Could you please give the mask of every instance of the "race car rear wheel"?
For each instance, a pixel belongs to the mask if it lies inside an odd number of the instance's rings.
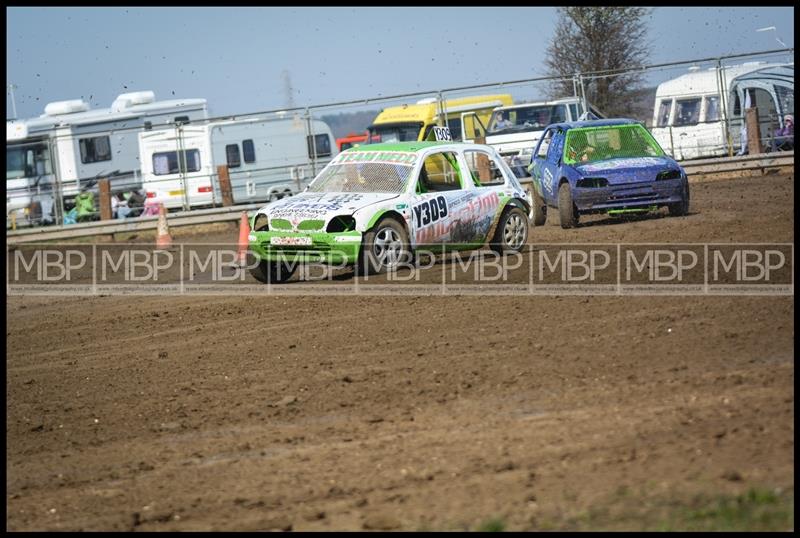
[[[261,260],[258,265],[250,269],[250,273],[254,278],[260,282],[269,284],[272,283],[277,284],[285,282],[291,277],[296,268],[296,264],[289,265],[287,262],[273,262]]]
[[[547,219],[547,205],[533,186],[532,189],[533,204],[532,211],[532,218],[534,226],[541,226],[545,224]]]
[[[403,225],[393,218],[387,217],[382,219],[364,235],[358,267],[360,274],[377,274],[395,270],[400,263],[409,263],[411,255],[410,246],[408,235]]]
[[[563,182],[559,188],[558,195],[558,207],[561,227],[565,229],[576,227],[578,223],[578,213],[572,198],[571,188],[568,182]]]
[[[501,218],[490,245],[491,250],[499,253],[504,252],[518,252],[523,248],[527,241],[529,222],[527,215],[523,210],[513,205],[505,210]]]
[[[677,203],[668,205],[668,211],[671,216],[683,216],[687,214],[689,210],[689,204],[690,198],[688,181],[684,189],[684,193],[683,200]]]

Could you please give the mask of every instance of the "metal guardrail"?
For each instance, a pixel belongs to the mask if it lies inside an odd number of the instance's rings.
[[[81,223],[63,226],[51,226],[7,232],[7,244],[16,244],[34,241],[41,241],[77,238],[126,232],[131,232],[157,229],[158,223],[158,216],[147,216],[121,220],[116,219],[105,221]],[[185,211],[167,214],[167,221],[169,226],[174,227],[233,221],[239,220],[242,212],[250,213],[264,206],[264,203]]]
[[[779,152],[708,159],[702,159],[679,162],[689,175],[705,175],[731,172],[783,167],[794,165],[794,151]]]
[[[157,229],[158,223],[158,216],[149,216],[130,219],[82,223],[64,226],[52,226],[7,232],[7,244],[17,244],[27,242],[77,238],[80,237]],[[706,175],[753,170],[785,167],[794,165],[794,151],[685,161],[680,163],[689,175]],[[264,206],[264,203],[177,212],[167,215],[168,225],[176,227],[180,226],[219,223],[239,220],[242,212],[250,213]],[[523,184],[532,182],[529,177],[519,180]]]

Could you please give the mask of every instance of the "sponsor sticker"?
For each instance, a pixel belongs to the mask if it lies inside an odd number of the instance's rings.
[[[298,237],[270,237],[270,245],[283,246],[310,245],[312,244],[312,239],[309,237],[300,236]]]

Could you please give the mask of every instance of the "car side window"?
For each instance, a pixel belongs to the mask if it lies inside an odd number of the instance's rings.
[[[550,142],[548,151],[547,156],[547,160],[552,163],[557,163],[561,154],[561,150],[563,146],[563,140],[564,136],[563,131],[559,130],[555,131]]]
[[[543,135],[537,151],[536,158],[541,158],[543,159],[547,157],[548,152],[552,138],[553,133],[554,129],[548,129]]]
[[[419,175],[419,179],[417,189],[417,193],[435,192],[455,190],[463,188],[460,174],[458,168],[455,154],[451,152],[442,152],[430,155],[424,160]]]
[[[505,183],[505,179],[499,165],[496,161],[488,152],[477,150],[468,150],[463,153],[474,184],[477,186],[490,186],[501,185]]]

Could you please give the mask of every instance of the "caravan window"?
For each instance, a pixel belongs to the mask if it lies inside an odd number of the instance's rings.
[[[229,168],[235,168],[241,166],[241,159],[238,144],[230,144],[225,146],[227,164]]]
[[[658,115],[657,118],[657,127],[664,127],[668,125],[671,107],[672,103],[671,99],[665,99],[660,102]]]
[[[312,147],[312,139],[311,135],[307,135],[308,153],[309,157],[314,158],[314,149],[316,149],[316,158],[331,156],[331,146],[330,139],[327,134],[320,134],[313,137],[314,143],[314,147]]]
[[[785,116],[787,114],[794,114],[794,99],[793,88],[775,85],[775,90],[780,106],[780,113]]]
[[[7,180],[51,174],[52,170],[50,159],[50,153],[46,143],[39,143],[20,146],[7,146]]]
[[[152,157],[154,175],[162,175],[175,174],[179,172],[195,172],[199,171],[201,167],[199,150],[194,149],[190,150],[182,150],[180,153],[182,156],[179,162],[179,152],[175,151],[163,152],[154,153]],[[186,164],[185,168],[183,164],[184,159]]]
[[[706,96],[706,104],[705,121],[710,122],[719,121],[720,117],[719,100],[719,96]]]
[[[254,143],[252,139],[242,141],[242,150],[245,163],[251,163],[255,162],[255,154]]]
[[[81,163],[86,164],[111,160],[110,140],[108,136],[102,136],[100,137],[85,138],[79,140],[81,159]]]
[[[674,123],[675,126],[695,125],[699,122],[700,107],[701,99],[699,98],[691,98],[689,99],[684,99],[676,100],[676,109]]]

